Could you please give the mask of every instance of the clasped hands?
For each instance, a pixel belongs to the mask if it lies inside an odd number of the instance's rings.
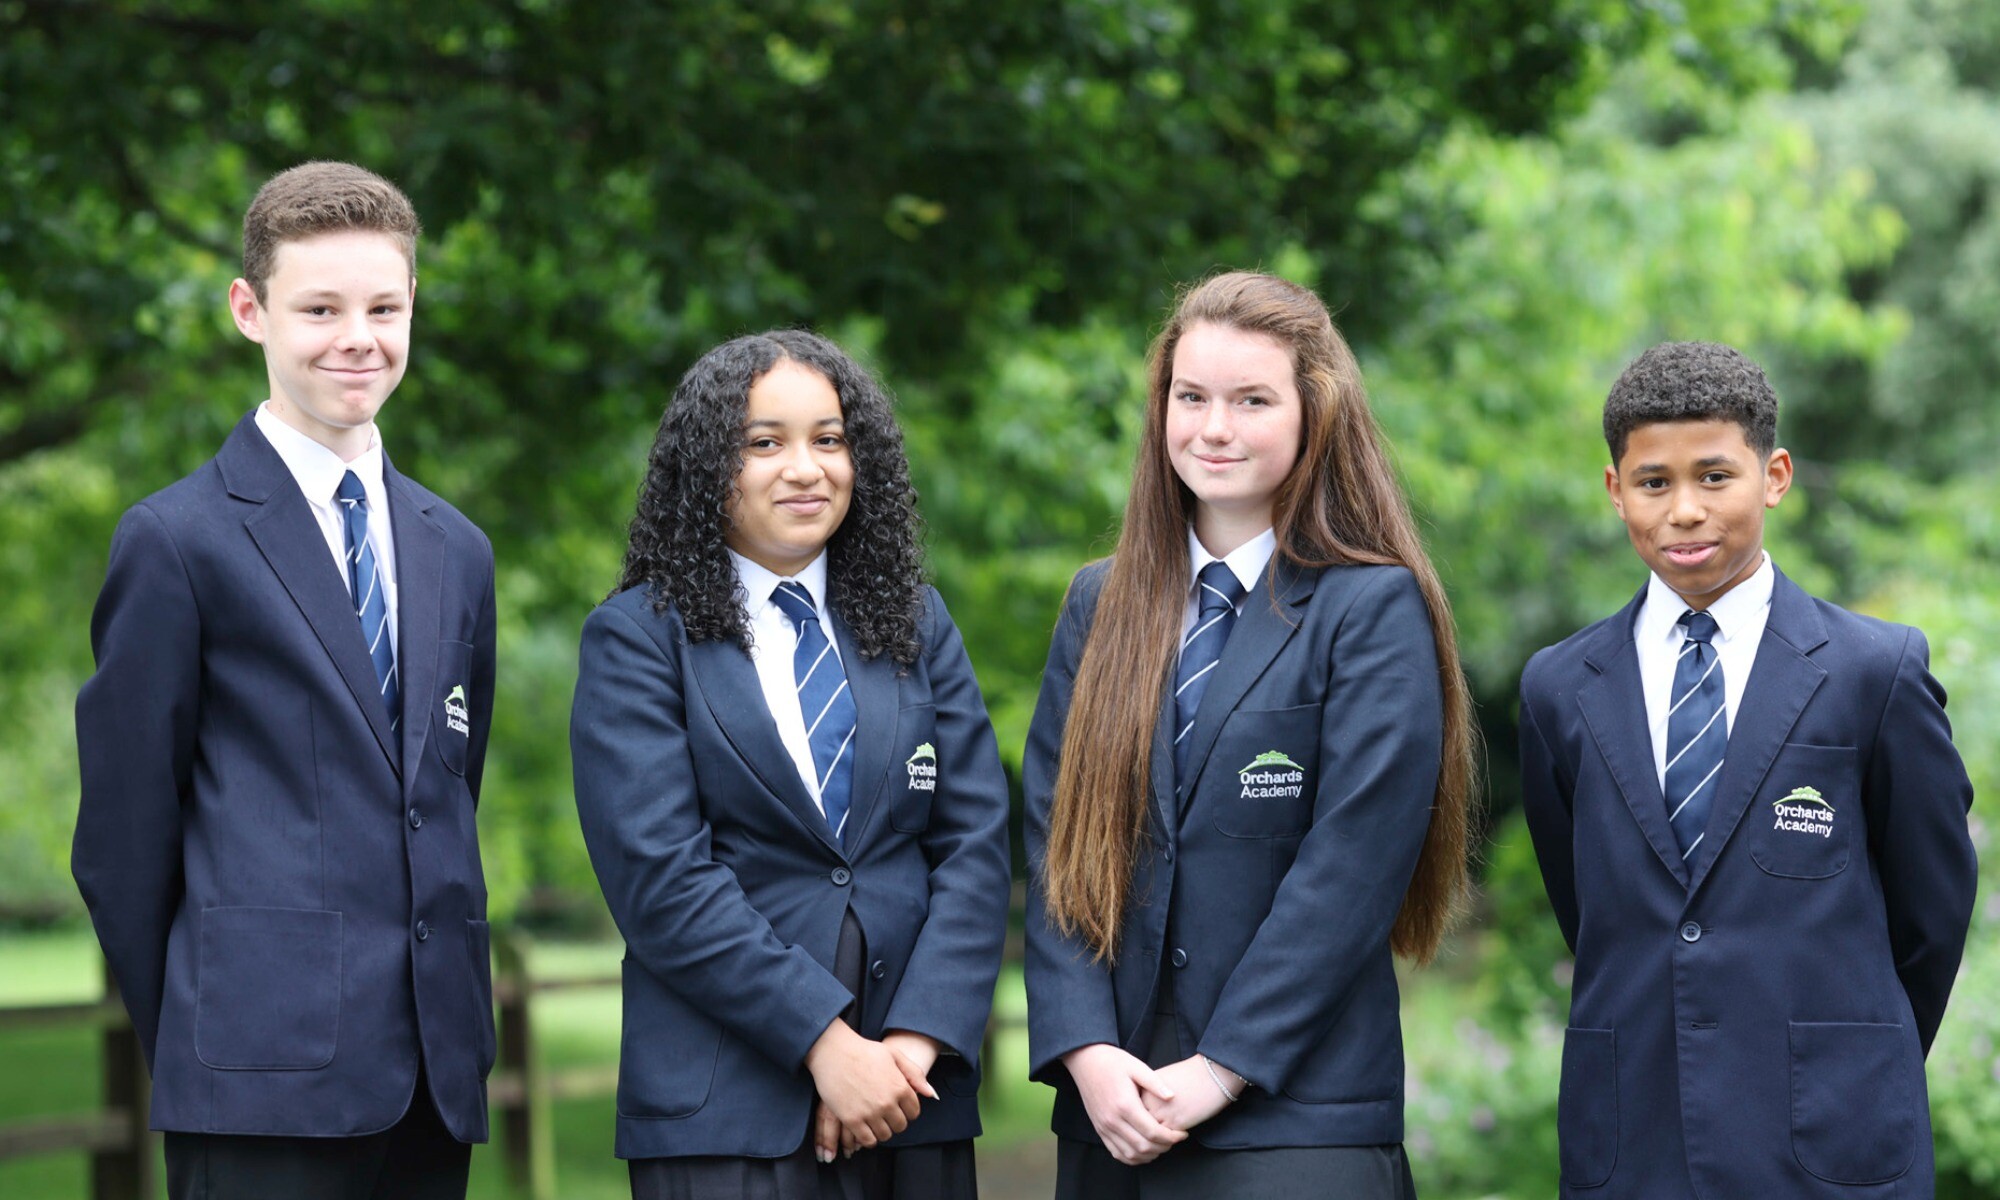
[[[1062,1056],[1099,1136],[1115,1160],[1134,1167],[1150,1161],[1188,1137],[1188,1131],[1219,1113],[1232,1102],[1221,1086],[1226,1084],[1239,1097],[1246,1081],[1230,1070],[1196,1055],[1154,1070],[1136,1057],[1115,1046],[1101,1043],[1081,1047]]]
[[[926,1035],[902,1030],[887,1031],[879,1042],[866,1038],[837,1018],[807,1052],[805,1063],[819,1095],[811,1127],[816,1156],[821,1163],[832,1162],[836,1152],[851,1155],[856,1149],[873,1147],[906,1129],[920,1111],[920,1098],[938,1099],[926,1077],[941,1050],[940,1043]]]

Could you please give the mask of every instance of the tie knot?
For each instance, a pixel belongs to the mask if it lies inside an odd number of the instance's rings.
[[[805,622],[818,620],[817,610],[810,593],[802,584],[788,580],[777,584],[772,595],[773,601],[796,627],[801,627]]]
[[[1200,613],[1209,614],[1228,608],[1232,610],[1243,600],[1244,589],[1233,571],[1223,562],[1215,561],[1203,568],[1198,577],[1198,604]]]
[[[345,472],[336,490],[336,499],[345,504],[366,504],[366,494],[364,486],[352,470]]]
[[[1687,641],[1709,644],[1718,631],[1718,624],[1709,613],[1689,610],[1683,613],[1678,622],[1683,628]]]

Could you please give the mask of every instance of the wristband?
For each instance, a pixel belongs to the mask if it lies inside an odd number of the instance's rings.
[[[1230,1103],[1239,1101],[1241,1093],[1232,1093],[1224,1083],[1211,1062],[1205,1055],[1199,1055],[1204,1067],[1212,1081]]]

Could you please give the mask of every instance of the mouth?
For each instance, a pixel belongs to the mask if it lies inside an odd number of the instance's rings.
[[[1662,552],[1670,563],[1680,568],[1692,568],[1701,566],[1710,560],[1719,551],[1719,543],[1681,543],[1663,547]]]
[[[1196,461],[1213,470],[1221,470],[1242,463],[1245,459],[1238,457],[1232,457],[1197,453],[1192,456]]]
[[[321,367],[322,371],[344,382],[364,382],[371,379],[380,374],[382,368],[345,368]]]
[[[815,516],[824,511],[832,503],[828,497],[812,495],[785,498],[776,502],[778,507],[796,516],[805,517]]]

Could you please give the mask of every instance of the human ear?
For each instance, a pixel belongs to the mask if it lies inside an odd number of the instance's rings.
[[[1604,470],[1604,483],[1607,494],[1620,519],[1624,519],[1622,499],[1618,484],[1618,473],[1615,464],[1607,464]]]
[[[1766,485],[1765,504],[1766,508],[1775,508],[1789,490],[1794,478],[1794,465],[1788,451],[1782,448],[1776,448],[1765,463],[1765,481]]]
[[[247,339],[261,344],[265,340],[263,307],[250,284],[240,277],[232,281],[228,294],[229,308],[236,327]]]

